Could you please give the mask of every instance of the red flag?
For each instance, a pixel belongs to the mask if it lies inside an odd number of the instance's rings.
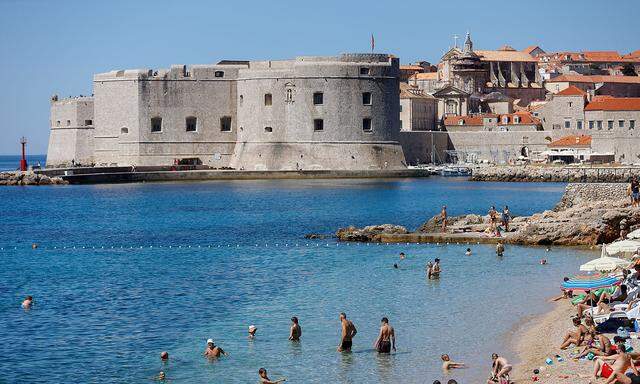
[[[374,36],[375,35],[371,34],[371,50],[373,53],[375,46],[375,41]]]

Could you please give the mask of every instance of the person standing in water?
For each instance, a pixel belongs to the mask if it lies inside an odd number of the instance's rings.
[[[434,263],[431,269],[431,275],[430,273],[431,278],[436,279],[440,277],[441,270],[440,263],[440,259],[438,258],[437,257],[434,261]]]
[[[380,353],[390,353],[392,348],[396,352],[395,339],[395,332],[393,327],[389,325],[388,317],[383,317],[381,320],[381,326],[379,335],[374,345],[376,350]]]
[[[505,248],[501,241],[498,241],[496,245],[496,252],[497,256],[503,256]]]
[[[31,308],[33,304],[33,297],[29,295],[30,296],[26,296],[25,300],[21,303],[22,308],[26,310],[31,309]]]
[[[207,342],[207,347],[203,355],[208,358],[212,359],[213,358],[217,358],[223,355],[227,356],[227,353],[219,347],[215,345],[213,339],[208,339]]]
[[[499,357],[495,352],[492,356],[492,374],[487,383],[490,384],[501,382],[501,380],[505,380],[509,383],[509,374],[513,368],[504,357]]]
[[[446,230],[447,222],[448,218],[446,205],[445,204],[442,208],[440,216],[441,220],[441,232],[443,232],[443,234]]]
[[[302,334],[302,330],[301,327],[298,322],[298,318],[294,315],[291,319],[292,324],[290,329],[290,333],[289,340],[294,341],[299,341]]]
[[[267,375],[267,372],[265,368],[260,368],[258,374],[259,372],[260,383],[263,384],[278,384],[286,381],[286,378],[279,379],[274,381],[271,381]]]
[[[357,334],[357,329],[351,321],[347,319],[346,315],[343,311],[339,316],[341,323],[341,340],[340,344],[337,349],[338,352],[350,352],[352,347],[352,341],[353,337]]]

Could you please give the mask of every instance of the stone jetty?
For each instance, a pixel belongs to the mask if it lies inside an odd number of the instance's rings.
[[[476,181],[528,182],[567,182],[596,183],[621,183],[629,181],[632,175],[640,176],[640,167],[585,167],[526,165],[524,166],[496,166],[478,167],[474,168],[471,180]]]
[[[438,243],[452,242],[495,243],[499,241],[512,244],[537,245],[591,246],[614,241],[627,232],[640,227],[640,208],[631,207],[629,198],[626,194],[626,183],[577,183],[568,185],[562,198],[554,209],[528,216],[513,217],[509,232],[503,232],[502,237],[496,237],[488,230],[489,216],[470,214],[449,218],[449,224],[445,233],[440,232],[440,216],[433,216],[413,232],[402,226],[390,224],[368,226],[363,228],[349,227],[339,229],[335,236],[341,241],[376,242],[421,242]]]
[[[23,172],[17,171],[15,172],[0,172],[0,185],[16,186],[39,185],[56,185],[69,184],[60,177],[50,177],[42,174],[31,172]]]

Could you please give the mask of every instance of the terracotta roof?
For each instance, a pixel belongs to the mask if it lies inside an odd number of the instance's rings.
[[[623,57],[616,51],[583,51],[584,56],[586,61],[597,62],[613,62],[624,61]]]
[[[572,85],[569,86],[569,87],[555,94],[555,96],[585,96],[588,94],[587,93],[580,89]]]
[[[598,110],[607,111],[640,111],[640,98],[627,98],[605,97],[596,97],[585,107],[585,111],[600,111]]]
[[[425,73],[417,73],[411,76],[410,75],[410,79],[424,80],[437,80],[438,78],[438,73],[436,72],[429,72]]]
[[[411,98],[418,99],[436,99],[430,95],[425,93],[421,90],[414,86],[406,83],[400,82],[400,98],[403,99]]]
[[[587,83],[636,83],[640,84],[640,76],[627,76],[605,75],[593,75],[589,76],[585,75],[561,75],[546,81],[549,83],[562,82]]]
[[[536,62],[539,61],[528,53],[519,51],[511,50],[499,50],[495,51],[487,50],[473,50],[480,57],[481,61],[499,61],[522,62]]]
[[[564,147],[583,148],[587,148],[591,147],[591,143],[592,139],[590,135],[569,135],[571,136],[566,136],[552,142],[548,144],[548,147]]]
[[[490,115],[486,114],[484,115],[478,115],[456,116],[449,116],[445,117],[444,123],[446,126],[453,125],[476,126],[483,126],[483,118],[485,117],[498,116],[496,115]],[[461,123],[462,120],[462,125]]]
[[[626,55],[625,56],[625,57],[638,58],[640,58],[640,50],[636,50]]]
[[[400,65],[400,70],[409,70],[422,71],[426,68],[421,67],[423,66],[415,65]]]
[[[538,49],[542,49],[540,47],[536,45],[532,45],[522,50],[522,52],[524,52],[528,54],[531,54],[534,50]]]

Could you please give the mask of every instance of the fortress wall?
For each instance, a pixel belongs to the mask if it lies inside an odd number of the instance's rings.
[[[412,165],[430,163],[432,158],[431,152],[435,151],[435,163],[441,163],[447,160],[446,150],[449,149],[449,137],[447,132],[439,131],[404,131],[400,133],[399,139],[405,156],[407,164]]]
[[[231,165],[235,168],[252,170],[315,169],[375,169],[404,167],[402,149],[398,143],[399,125],[399,108],[398,61],[383,55],[357,55],[337,58],[314,58],[302,57],[292,61],[252,63],[249,69],[240,70],[238,84],[238,142]],[[363,131],[363,118],[371,118],[372,132]],[[316,91],[323,93],[321,106],[314,104],[313,95]],[[363,92],[371,93],[371,105],[363,105]],[[323,120],[323,128],[320,132],[314,129],[314,120]],[[265,94],[272,94],[272,105],[265,105]],[[370,69],[368,75],[360,75],[363,67]]]
[[[530,154],[547,150],[547,144],[550,142],[544,138],[550,136],[551,132],[541,131],[509,131],[505,132],[495,131],[483,131],[481,132],[448,132],[449,137],[451,144],[451,148],[462,154],[477,156],[477,160],[486,160],[500,164],[517,159],[521,154],[522,147],[527,147]],[[460,155],[460,160],[466,160]]]
[[[71,166],[72,162],[88,165],[93,163],[93,135],[94,127],[93,123],[94,101],[92,97],[79,97],[60,100],[52,100],[50,113],[51,119],[51,126],[47,156],[47,167],[58,167]]]

